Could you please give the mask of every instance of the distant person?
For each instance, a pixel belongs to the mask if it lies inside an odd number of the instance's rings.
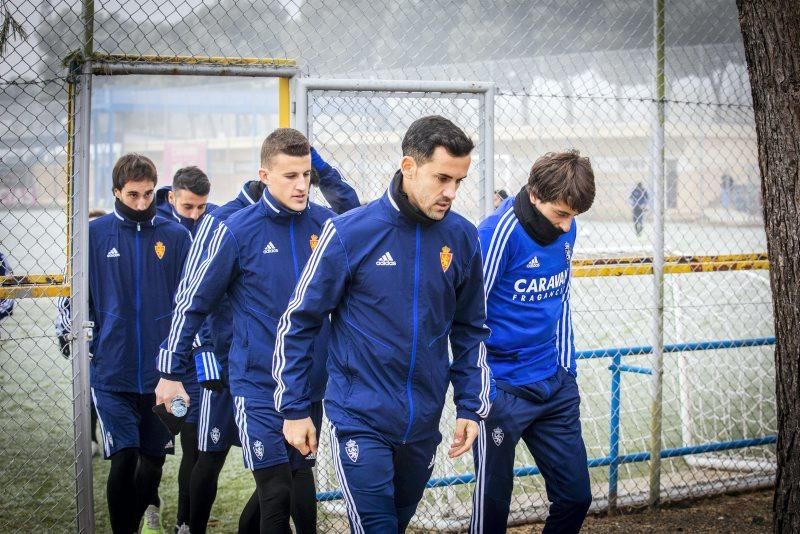
[[[643,230],[644,222],[644,214],[647,210],[649,205],[649,195],[646,189],[643,185],[641,181],[639,181],[629,195],[628,202],[632,209],[633,223],[637,238],[640,236]]]
[[[70,343],[71,325],[71,305],[69,297],[57,297],[57,314],[55,322],[55,332],[59,342],[60,351],[64,358],[69,359],[71,355]],[[92,400],[90,398],[91,434],[91,448],[92,456],[99,456],[99,447],[96,435],[97,425],[97,414]],[[99,217],[106,215],[105,210],[95,209],[89,211],[88,218],[90,222]]]
[[[493,204],[494,202],[494,207],[496,210],[504,200],[508,198],[508,194],[506,190],[502,189],[494,191],[494,197]]]
[[[14,303],[13,299],[0,299],[0,321],[13,314]],[[7,257],[0,253],[0,276],[9,276],[13,275],[12,271],[8,262]]]
[[[722,175],[721,179],[720,198],[719,202],[721,207],[727,209],[731,207],[731,199],[734,186],[734,180],[727,172]]]

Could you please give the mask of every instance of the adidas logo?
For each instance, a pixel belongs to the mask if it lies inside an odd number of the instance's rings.
[[[395,266],[396,262],[388,251],[382,255],[376,262],[376,266]]]
[[[537,256],[534,256],[528,263],[525,268],[536,268],[540,267],[540,264]]]
[[[277,247],[275,247],[273,243],[269,242],[267,246],[263,249],[263,254],[277,253],[279,251]]]
[[[116,248],[112,248],[107,254],[107,258],[115,258],[120,257],[120,255],[117,250]]]

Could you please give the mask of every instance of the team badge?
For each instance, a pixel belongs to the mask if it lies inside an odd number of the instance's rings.
[[[566,259],[568,262],[571,261],[571,248],[569,244],[570,243],[565,243],[565,253]]]
[[[212,440],[214,444],[218,443],[221,436],[221,435],[220,431],[218,427],[214,427],[210,432],[210,435]]]
[[[319,240],[318,236],[316,234],[312,234],[309,241],[310,247],[312,251],[313,252],[316,248],[318,244]]]
[[[495,444],[495,445],[499,447],[502,443],[504,438],[504,434],[503,430],[499,427],[496,427],[492,432],[492,438]]]
[[[110,449],[114,447],[113,439],[112,436],[110,432],[106,432],[106,441],[108,444]]]
[[[443,272],[446,272],[451,264],[452,260],[452,253],[450,248],[446,246],[441,248],[440,257],[440,262]]]
[[[154,249],[155,249],[156,256],[157,256],[159,260],[163,259],[165,252],[166,248],[162,241],[158,241],[155,245]]]
[[[353,440],[351,439],[346,442],[345,448],[348,456],[352,462],[356,462],[358,458],[359,454],[359,449],[358,444]]]
[[[253,444],[253,449],[255,454],[258,459],[258,460],[262,460],[264,455],[264,447],[261,441],[260,440],[256,440]]]

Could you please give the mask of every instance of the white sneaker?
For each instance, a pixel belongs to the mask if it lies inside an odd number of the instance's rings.
[[[91,443],[91,453],[93,457],[98,456],[100,452],[99,449],[97,442],[93,441]]]
[[[189,527],[185,522],[178,527],[176,534],[190,534],[190,529]]]
[[[144,515],[144,523],[142,529],[142,534],[164,534],[164,532],[161,521],[160,508],[151,504],[146,508]]]

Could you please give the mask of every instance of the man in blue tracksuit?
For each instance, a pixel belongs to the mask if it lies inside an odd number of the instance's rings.
[[[203,321],[226,292],[233,312],[233,339],[228,356],[228,374],[245,465],[252,471],[256,481],[261,532],[287,532],[289,527],[290,496],[294,477],[299,471],[308,472],[316,459],[314,455],[300,455],[289,450],[281,432],[282,418],[274,409],[271,361],[277,319],[283,312],[302,269],[318,242],[321,226],[334,212],[308,201],[312,160],[308,141],[296,130],[285,128],[272,133],[262,145],[260,179],[266,186],[256,202],[230,216],[223,223],[210,218],[201,225],[181,283],[169,338],[162,345],[159,362],[162,379],[156,391],[161,403],[178,395],[186,397],[180,382],[184,373],[193,338]],[[246,195],[252,199],[249,186]]]
[[[327,222],[279,325],[272,368],[276,384],[273,401],[283,416],[286,440],[304,454],[316,452],[316,432],[310,416],[311,344],[330,313],[332,317],[325,407],[329,420],[334,461],[353,532],[403,532],[411,519],[433,469],[436,447],[442,439],[438,429],[448,384],[452,382],[457,413],[456,431],[449,455],[455,457],[468,450],[476,436],[479,421],[489,413],[492,391],[483,341],[487,335],[479,247],[475,227],[457,213],[449,213],[457,188],[468,172],[473,143],[456,125],[443,117],[431,116],[414,121],[403,139],[401,167],[383,198]],[[448,353],[448,338],[452,349],[452,365]]]
[[[200,419],[198,429],[199,455],[191,476],[191,489],[190,532],[204,534],[216,495],[218,479],[231,446],[241,446],[234,417],[234,401],[224,379],[228,374],[228,357],[233,337],[233,316],[227,296],[223,298],[203,326],[208,326],[212,341],[194,349],[198,372],[198,380],[205,386],[200,403]],[[337,170],[326,162],[312,146],[311,151],[312,170],[311,185],[317,185],[335,213],[342,213],[359,206],[358,196]],[[316,494],[310,462],[302,462],[301,467],[293,470],[291,513],[298,534],[313,532],[316,524]],[[222,222],[238,211],[258,202],[263,195],[266,186],[260,179],[245,183],[236,198],[220,207],[214,213],[214,218]],[[259,518],[258,492],[256,490],[242,513],[241,525],[243,529],[258,528]],[[320,376],[315,398],[317,413],[321,416],[321,401],[325,376]],[[314,348],[321,353],[328,348],[326,343],[317,343]],[[324,367],[319,366],[317,371],[324,372]]]
[[[505,533],[512,491],[515,449],[520,438],[525,442],[544,478],[551,507],[544,529],[545,533],[570,533],[579,531],[591,501],[586,452],[581,432],[572,322],[570,310],[570,262],[577,232],[573,217],[591,208],[595,193],[594,176],[588,159],[572,151],[545,155],[534,163],[526,186],[513,198],[506,199],[494,213],[479,225],[487,303],[487,323],[492,333],[486,343],[489,361],[498,391],[489,417],[480,425],[480,435],[474,446],[476,484],[473,502],[472,533]]]
[[[157,213],[163,217],[178,222],[193,234],[199,226],[200,219],[213,211],[217,206],[208,202],[211,185],[207,175],[196,166],[188,166],[177,170],[173,176],[172,185],[163,187],[156,191],[156,203]],[[178,499],[176,525],[179,534],[184,525],[188,526],[190,518],[190,482],[192,470],[198,458],[198,423],[203,389],[197,380],[197,375],[194,366],[190,366],[184,385],[190,397],[189,408],[181,427],[181,445],[182,453],[178,476]],[[201,344],[199,339],[197,345]]]
[[[154,195],[157,176],[154,164],[144,156],[129,153],[118,160],[113,170],[113,191],[116,198],[114,212],[91,222],[89,226],[89,293],[90,315],[94,323],[90,382],[103,440],[104,457],[112,461],[106,491],[112,530],[127,534],[137,531],[140,519],[147,508],[145,529],[161,530],[158,508],[150,503],[158,502],[157,492],[165,454],[173,450],[172,436],[151,410],[155,406],[153,391],[158,378],[156,363],[159,342],[168,332],[173,300],[183,265],[191,243],[191,235],[181,225],[157,216]]]

